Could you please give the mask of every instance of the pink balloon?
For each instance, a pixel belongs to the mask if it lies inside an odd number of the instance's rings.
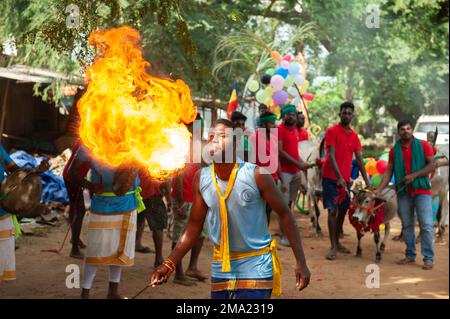
[[[379,173],[380,174],[384,174],[386,172],[388,164],[385,160],[379,160],[376,165],[376,168]]]
[[[280,63],[280,67],[287,70],[289,68],[290,64],[287,60],[282,60]]]
[[[276,91],[272,96],[273,101],[277,104],[284,105],[286,102],[288,98],[288,93],[284,91]]]
[[[270,83],[275,90],[281,90],[283,88],[284,82],[284,78],[280,75],[277,74],[273,76],[272,75]]]
[[[287,54],[283,56],[282,60],[291,61],[292,57],[290,54]]]
[[[314,95],[311,93],[306,93],[302,94],[303,99],[310,101],[312,101],[314,99]]]

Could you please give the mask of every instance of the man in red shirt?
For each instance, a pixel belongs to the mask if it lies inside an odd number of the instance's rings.
[[[298,112],[297,115],[297,127],[299,134],[299,142],[309,140],[309,136],[307,131],[304,127],[305,121],[305,115],[302,113],[304,112]]]
[[[388,184],[394,174],[396,182],[398,206],[398,213],[402,223],[402,236],[406,246],[405,258],[398,262],[403,265],[415,262],[416,254],[416,250],[414,226],[415,222],[414,213],[415,211],[419,221],[421,237],[421,248],[424,262],[423,269],[428,270],[433,268],[434,248],[433,240],[434,234],[433,218],[432,197],[431,187],[429,179],[429,175],[434,169],[434,156],[433,149],[428,142],[416,139],[413,135],[412,123],[407,120],[403,120],[397,123],[398,134],[400,138],[395,145],[390,151],[388,167],[378,188],[377,192],[380,193]]]
[[[350,126],[352,120],[354,116],[354,105],[350,102],[345,102],[340,105],[340,123],[334,125],[327,129],[325,133],[326,155],[322,171],[323,200],[325,209],[328,209],[328,225],[331,248],[326,257],[329,260],[335,260],[337,251],[344,253],[351,253],[346,247],[339,243],[339,231],[342,227],[345,219],[345,216],[350,204],[350,177],[351,173],[353,156],[355,155],[357,165],[364,179],[367,186],[370,184],[366,173],[361,154],[362,147],[357,134]]]
[[[193,123],[188,124],[188,130],[192,133],[190,148],[191,148],[190,159],[181,173],[174,178],[172,188],[173,207],[174,215],[172,241],[172,249],[174,249],[182,234],[189,219],[193,201],[194,193],[194,186],[193,186],[195,174],[200,169],[200,163],[193,163],[193,138],[201,139],[203,132],[203,121],[199,133],[194,131]],[[189,265],[185,273],[182,264],[182,260],[176,264],[176,270],[174,279],[174,283],[187,286],[195,285],[195,283],[187,279],[187,277],[195,278],[199,281],[203,281],[208,278],[201,273],[198,267],[198,261],[201,250],[203,246],[204,239],[208,234],[205,223],[198,240],[191,250],[191,255]],[[197,114],[196,121],[202,121],[200,114]]]
[[[78,139],[72,149],[72,153],[63,170],[62,174],[69,198],[69,217],[72,236],[71,240],[72,246],[70,257],[79,259],[83,259],[84,255],[80,250],[80,248],[86,248],[86,246],[80,238],[83,221],[86,211],[83,194],[83,189],[81,186],[69,181],[67,175],[69,169],[74,159],[77,152],[81,145],[81,141]],[[81,177],[85,177],[90,169],[88,165],[82,165],[78,172]]]
[[[281,111],[281,115],[283,122],[278,127],[278,145],[282,179],[286,188],[286,192],[282,193],[285,201],[291,209],[291,204],[295,199],[301,183],[301,170],[305,170],[311,167],[311,165],[301,159],[299,153],[298,147],[299,139],[299,133],[296,126],[297,122],[297,110],[294,105],[286,104]],[[284,235],[281,236],[280,244],[287,246],[289,246],[289,243]]]
[[[249,139],[253,146],[253,150],[255,153],[255,162],[258,166],[263,167],[271,174],[276,184],[281,191],[285,193],[286,188],[281,176],[281,168],[279,164],[278,143],[277,135],[273,134],[275,129],[276,115],[271,112],[264,112],[259,118],[259,129],[257,129]],[[267,204],[266,211],[269,224],[270,220],[271,207]]]
[[[163,195],[168,203],[169,205],[170,203],[168,183],[163,183],[153,179],[145,172],[141,169],[139,176],[142,190],[141,195],[146,208],[137,215],[137,225],[135,250],[138,252],[147,253],[151,252],[150,248],[142,245],[142,237],[144,230],[146,219],[152,234],[155,249],[155,260],[154,264],[155,268],[163,263],[162,249],[163,245],[163,233],[168,225],[168,213],[167,208],[163,200]]]

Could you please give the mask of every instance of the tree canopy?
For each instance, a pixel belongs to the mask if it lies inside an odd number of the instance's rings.
[[[293,44],[292,50],[307,50],[309,77],[332,76],[334,85],[331,90],[311,87],[314,92],[329,92],[311,103],[311,109],[315,110],[324,105],[331,106],[338,102],[338,98],[360,100],[373,112],[383,107],[396,119],[407,117],[413,119],[423,112],[437,112],[440,105],[448,105],[448,2],[443,0],[352,0],[338,1],[316,0],[258,0],[252,1],[234,0],[102,0],[94,1],[72,0],[3,0],[0,4],[0,43],[13,38],[17,47],[17,56],[0,58],[0,65],[25,64],[69,73],[82,74],[85,66],[91,63],[93,54],[87,43],[87,38],[92,31],[99,28],[109,28],[127,24],[139,30],[146,58],[152,63],[151,72],[185,80],[195,96],[227,100],[234,78],[245,80],[254,71],[247,68],[235,68],[212,75],[215,65],[214,52],[224,37],[241,33],[252,34],[269,42],[280,36],[277,32],[281,29],[294,34],[299,26],[309,22],[315,25],[313,36]],[[68,27],[67,20],[70,14],[70,5],[76,5],[79,15],[79,28]],[[368,27],[366,22],[374,7],[379,17],[379,27]]]

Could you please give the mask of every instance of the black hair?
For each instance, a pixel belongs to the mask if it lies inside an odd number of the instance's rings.
[[[219,124],[221,124],[227,127],[232,128],[233,128],[233,124],[230,120],[222,118],[218,118],[220,119],[217,119],[214,125],[215,126]]]
[[[400,120],[397,124],[397,130],[400,130],[400,128],[406,125],[410,125],[412,128],[412,122],[410,120],[406,119],[404,119]]]
[[[346,108],[348,108],[352,109],[353,112],[355,109],[355,107],[353,103],[349,101],[347,101],[343,103],[340,106],[340,111],[341,111]]]
[[[268,106],[265,104],[261,103],[260,105],[259,103],[258,109],[260,109],[264,108],[268,109]]]
[[[242,120],[246,121],[247,119],[247,118],[243,113],[236,111],[231,113],[231,121],[235,121]]]
[[[194,121],[186,125],[188,129],[191,134],[193,133],[193,128],[194,122],[200,120],[201,122],[201,129],[205,128],[204,127],[204,123],[200,113],[198,112],[197,111],[196,117]]]

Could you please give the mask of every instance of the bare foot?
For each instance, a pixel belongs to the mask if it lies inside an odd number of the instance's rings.
[[[185,277],[178,277],[180,278],[175,277],[173,281],[174,283],[185,286],[192,286],[196,285],[196,283],[192,281]]]
[[[82,292],[80,298],[83,299],[89,299],[89,294],[90,290],[88,289],[84,289],[83,287]]]
[[[70,257],[78,259],[82,259],[84,258],[84,254],[82,253],[78,250],[79,251],[73,251],[70,253]]]
[[[185,273],[187,277],[188,276],[194,278],[200,281],[204,281],[209,278],[204,275],[198,270],[191,270],[187,269]]]
[[[340,253],[349,254],[351,253],[351,251],[343,245],[341,244],[338,245],[338,250]]]
[[[326,256],[326,259],[329,260],[335,260],[336,258],[336,250],[334,249],[330,249],[330,250]]]

